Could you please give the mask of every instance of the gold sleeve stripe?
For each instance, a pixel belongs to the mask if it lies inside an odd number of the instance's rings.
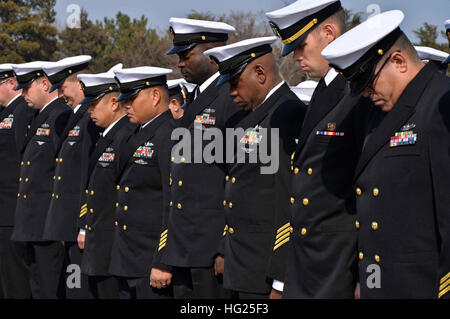
[[[168,229],[166,229],[161,235],[161,237],[167,234],[168,233]]]
[[[445,288],[450,285],[450,279],[447,280],[447,281],[440,285],[439,291],[443,290]]]
[[[282,226],[282,227],[277,230],[277,234],[281,232],[290,226],[290,222],[288,222],[288,223]]]
[[[167,238],[167,234],[166,234],[162,236],[161,235],[161,240],[166,239]]]
[[[85,204],[81,207],[82,209],[86,207],[87,209],[87,203]]]
[[[450,272],[448,273],[443,277],[442,278],[440,281],[440,284],[444,283],[446,280],[450,278]]]
[[[224,237],[227,233],[227,231],[224,231],[222,235]]]
[[[158,249],[158,251],[160,251],[167,245],[165,244],[161,245],[160,245]]]
[[[287,229],[282,232],[278,234],[277,233],[276,239],[277,239],[283,236],[287,233],[291,233],[290,230],[291,229]]]
[[[447,288],[440,292],[439,293],[438,298],[440,298],[444,295],[449,291],[450,291],[450,286],[447,287]]]
[[[160,241],[159,245],[165,244],[167,241],[167,239],[164,239]]]
[[[318,19],[316,18],[311,21],[304,27],[299,31],[295,34],[289,38],[281,41],[285,44],[289,44],[293,42],[310,29],[316,24],[318,23]]]
[[[273,249],[273,251],[275,251],[280,247],[286,243],[290,240],[290,237],[287,237],[285,240],[276,245]]]
[[[79,218],[80,216],[80,218],[86,214],[87,214],[87,210],[83,211],[81,211],[80,214]]]
[[[290,232],[287,233],[283,235],[283,236],[276,240],[275,245],[276,245],[282,241],[286,238],[290,237]]]

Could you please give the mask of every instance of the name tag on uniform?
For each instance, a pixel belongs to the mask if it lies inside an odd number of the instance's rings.
[[[51,131],[49,130],[51,129],[45,128],[38,128],[37,132],[36,133],[37,136],[49,136]]]
[[[136,151],[135,150],[134,157],[139,158],[151,159],[153,156],[154,150],[149,146],[140,146]]]
[[[7,118],[4,118],[2,122],[0,124],[0,130],[3,129],[11,129],[13,124],[14,119],[13,116],[9,115],[11,116]]]
[[[404,132],[396,132],[395,135],[390,138],[390,146],[391,148],[405,145],[412,145],[416,144],[417,138],[417,134],[412,131],[408,131]]]
[[[113,153],[103,153],[101,157],[97,160],[100,162],[104,162],[109,163],[114,162],[115,156],[115,154]]]

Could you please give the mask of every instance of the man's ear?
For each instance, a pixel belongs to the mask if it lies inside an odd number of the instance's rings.
[[[49,93],[49,92],[51,88],[51,83],[48,78],[44,78],[46,77],[42,78],[41,82],[42,88],[43,88],[45,92]]]
[[[254,66],[254,71],[258,80],[260,84],[264,84],[266,81],[266,75],[265,71],[264,66],[260,65],[262,64],[258,64]]]
[[[391,55],[390,62],[394,67],[395,68],[401,73],[406,73],[408,70],[408,63],[406,57],[401,53],[403,52],[395,52]]]
[[[109,101],[110,102],[112,106],[112,110],[115,112],[119,109],[120,105],[120,102],[116,102],[118,97],[116,96],[112,96]]]
[[[179,102],[176,98],[172,98],[171,100],[170,98],[169,104],[176,112],[181,106]]]
[[[151,93],[151,99],[152,99],[154,103],[153,105],[156,106],[160,103],[162,97],[161,94],[160,90],[158,88],[154,88]]]
[[[326,24],[322,26],[321,31],[322,36],[325,38],[328,43],[328,44],[332,42],[338,37],[338,33],[336,27],[332,24]]]

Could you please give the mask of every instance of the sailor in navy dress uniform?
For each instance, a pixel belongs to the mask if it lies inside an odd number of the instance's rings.
[[[17,199],[19,169],[20,165],[19,148],[24,139],[29,125],[36,111],[28,107],[20,92],[13,89],[17,86],[17,81],[11,64],[0,64],[0,105],[5,106],[0,111],[0,163],[2,163],[0,167],[0,205],[1,209],[0,220],[0,298],[11,299],[27,299],[31,297],[31,293],[29,285],[29,274],[25,263],[26,251],[26,244],[12,241],[11,236],[14,226],[14,216]]]
[[[295,141],[306,110],[305,106],[296,96],[285,82],[281,80],[272,51],[271,44],[276,41],[277,37],[264,37],[241,41],[237,43],[209,50],[204,53],[217,63],[221,76],[217,85],[230,82],[230,95],[239,106],[250,112],[244,117],[234,122],[232,127],[241,129],[243,134],[238,135],[236,150],[232,156],[227,158],[227,174],[225,178],[225,191],[223,203],[226,222],[223,229],[224,243],[224,287],[233,291],[233,298],[268,298],[271,291],[274,278],[282,283],[284,279],[284,260],[280,263],[271,265],[272,252],[285,249],[282,244],[275,244],[276,221],[289,219],[290,155],[295,147]],[[261,147],[271,151],[271,162],[269,166],[262,158]],[[272,135],[275,128],[278,135]],[[254,154],[256,161],[251,161]],[[282,232],[281,238],[286,238]]]
[[[80,222],[84,223],[80,231],[85,237],[81,271],[88,276],[89,290],[94,299],[119,299],[118,280],[109,273],[109,266],[114,236],[115,206],[117,201],[116,180],[118,173],[118,148],[121,141],[135,129],[135,125],[129,123],[125,108],[120,103],[116,102],[119,95],[119,87],[115,79],[114,70],[122,68],[121,63],[107,72],[99,74],[81,74],[77,76],[83,85],[85,97],[82,103],[90,106],[88,112],[96,125],[105,129],[102,133],[88,161],[87,183],[82,185],[87,188],[83,191],[84,198],[80,213]]]
[[[450,63],[450,54],[444,51],[438,50],[434,48],[422,46],[415,46],[415,48],[419,57],[423,62],[430,63],[434,63],[440,71],[444,74],[446,74],[448,66],[448,63]]]
[[[169,99],[167,84],[167,76],[173,70],[147,66],[114,71],[119,82],[121,94],[118,99],[126,108],[131,123],[140,124],[136,131],[122,142],[119,149],[119,167],[117,179],[117,194],[115,231],[109,271],[119,279],[119,294],[121,299],[162,299],[171,298],[172,292],[170,269],[160,261],[160,254],[164,246],[163,239],[167,231],[163,229],[163,220],[169,211],[170,191],[169,185],[171,146],[171,135],[174,127],[170,110],[168,109]],[[152,287],[150,276],[153,270],[163,272],[168,276],[166,280]]]
[[[44,62],[32,62],[13,66],[19,84],[16,89],[23,89],[23,95],[29,106],[40,110],[33,120],[21,151],[19,186],[15,216],[15,225],[12,240],[27,243],[27,262],[29,266],[31,287],[33,298],[60,298],[64,296],[64,284],[60,279],[64,253],[64,249],[61,243],[49,241],[43,238],[44,227],[52,192],[56,155],[55,150],[70,114],[71,110],[63,100],[58,98],[57,92],[50,93],[51,85],[43,70]]]
[[[354,175],[357,217],[360,289],[361,298],[450,298],[450,197],[448,193],[450,182],[450,79],[439,73],[435,65],[429,63],[425,65],[419,58],[414,48],[399,26],[404,17],[402,11],[392,10],[373,17],[351,30],[329,45],[321,54],[349,80],[353,92],[369,96],[385,115],[368,137]]]
[[[83,152],[84,148],[88,149],[95,143],[98,136],[98,131],[87,113],[88,105],[80,103],[84,98],[83,90],[76,76],[88,71],[91,56],[74,56],[58,61],[43,68],[52,84],[51,91],[58,90],[60,94],[67,102],[73,111],[60,140],[56,147],[57,156],[55,160],[56,166],[53,178],[53,190],[51,196],[51,200],[44,231],[44,238],[53,241],[63,242],[66,253],[66,266],[71,265],[81,266],[81,252],[77,244],[78,227],[77,223],[80,206],[82,168],[88,157],[88,152]],[[81,276],[81,287],[66,287],[66,299],[77,299],[88,298],[87,277]],[[66,270],[66,276],[71,274],[71,270]]]
[[[178,126],[178,124],[184,113],[184,105],[186,101],[185,98],[187,96],[188,92],[186,88],[182,83],[188,83],[183,79],[177,79],[173,80],[167,80],[167,84],[169,91],[169,108],[171,112],[174,119],[174,123]]]
[[[222,207],[225,174],[223,164],[214,162],[209,164],[202,160],[201,163],[194,163],[194,158],[188,158],[186,154],[180,154],[183,139],[174,146],[174,153],[171,169],[171,203],[168,224],[167,244],[163,251],[162,262],[173,267],[174,298],[222,298],[228,296],[222,286],[222,275],[216,276],[214,272],[214,262],[219,253],[221,234],[225,220]],[[204,21],[171,17],[170,22],[174,46],[167,54],[177,54],[179,58],[178,66],[186,81],[197,85],[191,100],[185,107],[180,127],[189,130],[192,139],[194,134],[205,133],[214,128],[224,132],[226,121],[239,110],[228,94],[228,83],[218,88],[216,84],[219,76],[216,66],[202,53],[211,48],[224,45],[230,33],[236,32],[233,27],[222,22]],[[197,150],[199,155],[211,142],[205,140]],[[194,142],[190,153],[194,154]]]
[[[370,101],[350,96],[347,80],[329,66],[327,61],[320,56],[321,50],[331,41],[345,32],[345,17],[340,2],[335,0],[307,0],[296,2],[288,6],[266,14],[276,34],[281,37],[283,44],[283,56],[293,52],[293,58],[303,66],[307,66],[307,73],[312,76],[321,78],[312,96],[300,134],[298,145],[291,156],[292,187],[289,202],[291,206],[291,219],[278,225],[281,234],[291,227],[292,235],[284,240],[289,240],[283,298],[353,298],[357,280],[356,265],[356,256],[355,201],[352,186],[352,179],[362,147],[364,136],[364,124],[368,115]]]

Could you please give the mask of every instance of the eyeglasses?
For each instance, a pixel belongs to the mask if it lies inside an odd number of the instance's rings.
[[[387,63],[391,58],[393,54],[397,52],[402,52],[399,50],[392,52],[384,62],[378,72],[373,75],[373,76],[369,81],[367,88],[368,89],[373,92],[375,91],[374,87],[377,79],[381,73],[381,72]]]

